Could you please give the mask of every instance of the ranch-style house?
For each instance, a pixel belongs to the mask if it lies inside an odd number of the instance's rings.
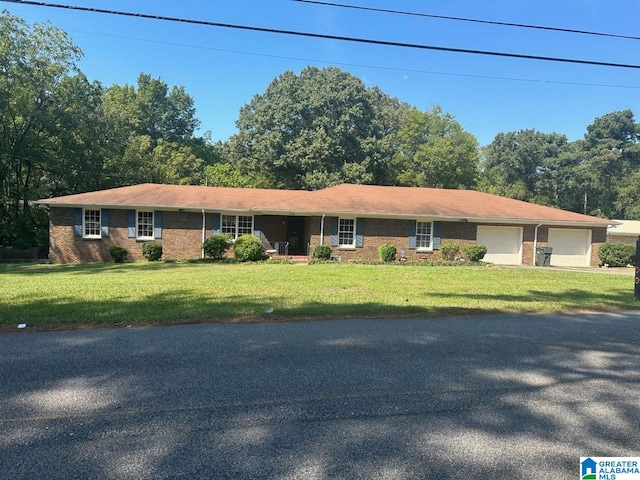
[[[467,244],[481,244],[489,249],[484,261],[510,265],[535,265],[537,247],[552,247],[551,266],[598,266],[597,249],[606,242],[607,228],[613,221],[470,190],[463,190],[343,184],[315,191],[231,188],[181,185],[142,184],[46,199],[38,201],[50,208],[50,260],[55,263],[110,262],[109,247],[116,244],[127,248],[133,260],[142,259],[140,243],[154,240],[162,243],[165,259],[200,258],[203,240],[214,233],[226,233],[235,238],[244,234],[252,234],[260,238],[266,251],[274,255],[308,255],[315,245],[329,245],[336,260],[378,259],[378,248],[384,244],[394,244],[400,257],[416,261],[432,258],[437,253],[442,242],[458,242],[461,250]]]

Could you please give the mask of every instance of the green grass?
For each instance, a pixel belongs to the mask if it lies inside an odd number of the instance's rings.
[[[27,323],[30,327],[66,324],[108,324],[205,320],[266,319],[335,316],[436,315],[490,312],[536,312],[631,309],[638,307],[633,297],[633,277],[628,275],[611,275],[543,269],[332,264],[309,265],[261,264],[158,263],[64,265],[0,265],[0,325],[15,327],[19,323]]]

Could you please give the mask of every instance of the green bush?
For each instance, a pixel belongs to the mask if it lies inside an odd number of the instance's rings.
[[[108,251],[110,256],[111,256],[115,263],[123,263],[126,259],[129,253],[127,249],[119,245],[111,245]]]
[[[631,244],[615,243],[605,243],[598,249],[598,256],[604,266],[605,263],[611,267],[624,267],[630,264],[635,264],[635,245]]]
[[[217,260],[221,260],[232,244],[229,234],[216,234],[206,239],[202,246],[205,255],[210,258]]]
[[[463,254],[464,258],[470,261],[477,262],[483,259],[487,252],[487,247],[482,245],[473,245],[469,244],[464,246],[463,250]]]
[[[142,245],[142,254],[147,260],[151,262],[160,260],[163,253],[163,249],[161,244],[152,240],[151,242],[147,242]]]
[[[390,244],[385,244],[380,246],[378,250],[380,259],[384,262],[394,262],[396,259],[397,250],[396,247]]]
[[[445,242],[441,244],[440,249],[441,254],[444,259],[451,261],[455,260],[459,253],[460,249],[458,243],[452,242]]]
[[[317,245],[313,248],[312,255],[313,259],[322,260],[329,260],[331,256],[331,250],[330,246],[326,245]]]
[[[237,238],[234,244],[234,257],[238,262],[255,261],[259,261],[262,257],[262,243],[258,238],[252,235],[246,234]]]

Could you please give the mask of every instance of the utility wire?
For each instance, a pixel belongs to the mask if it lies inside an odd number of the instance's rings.
[[[636,40],[640,40],[638,36],[598,32],[565,28],[515,23],[505,22],[450,16],[430,14],[370,7],[312,0],[291,0],[295,2],[335,7],[366,11],[421,17],[468,22],[513,27],[534,29],[559,32],[580,34],[598,36],[615,38]]]
[[[259,57],[300,61],[307,63],[320,63],[324,64],[373,69],[406,73],[412,73],[482,79],[522,82],[552,84],[609,88],[634,89],[640,89],[638,85],[607,84],[601,83],[578,82],[512,77],[459,73],[399,67],[323,60],[303,57],[297,57],[219,48],[206,46],[140,38],[136,37],[125,36],[92,32],[82,30],[68,29],[69,32],[108,37],[178,47],[183,47],[227,53]]]
[[[208,21],[122,11],[50,3],[26,0],[0,0],[3,2],[47,7],[106,14],[148,19],[209,26],[267,33],[281,34],[302,37],[344,41],[365,44],[418,49],[435,51],[481,55],[498,57],[523,59],[587,65],[635,69],[640,69],[640,65],[606,62],[578,59],[564,58],[480,50],[448,47],[360,38],[269,28]]]

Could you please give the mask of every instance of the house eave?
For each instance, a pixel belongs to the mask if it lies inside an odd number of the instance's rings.
[[[222,208],[216,207],[216,208],[188,205],[190,206],[162,205],[150,205],[146,204],[142,205],[127,204],[89,203],[49,202],[45,201],[39,201],[36,203],[50,207],[69,208],[84,208],[88,207],[110,209],[128,210],[135,209],[158,210],[167,211],[201,213],[203,209],[205,213],[218,212],[243,213],[251,212],[251,210],[243,209]]]
[[[438,221],[470,223],[517,225],[535,225],[542,224],[546,226],[585,227],[598,227],[605,228],[609,225],[616,223],[612,221],[598,221],[554,220],[535,218],[530,218],[524,219],[520,218],[500,217],[484,217],[435,215],[424,213],[405,213],[401,214],[375,213],[340,211],[310,211],[268,210],[256,209],[251,212],[262,215],[316,216],[318,217],[325,215],[343,217],[348,217],[407,220],[424,219]]]
[[[49,202],[45,200],[41,200],[34,203],[50,207],[69,208],[92,207],[116,209],[152,209],[168,211],[185,212],[226,212],[238,214],[245,213],[256,215],[305,216],[315,216],[320,217],[324,215],[348,217],[407,220],[423,219],[437,221],[488,224],[521,225],[541,224],[547,226],[579,227],[586,228],[605,228],[610,225],[616,225],[616,221],[598,221],[552,220],[541,218],[479,217],[457,215],[453,216],[422,213],[404,213],[398,214],[362,212],[283,209],[231,208],[187,205],[183,206],[175,205],[146,205],[94,203]]]

